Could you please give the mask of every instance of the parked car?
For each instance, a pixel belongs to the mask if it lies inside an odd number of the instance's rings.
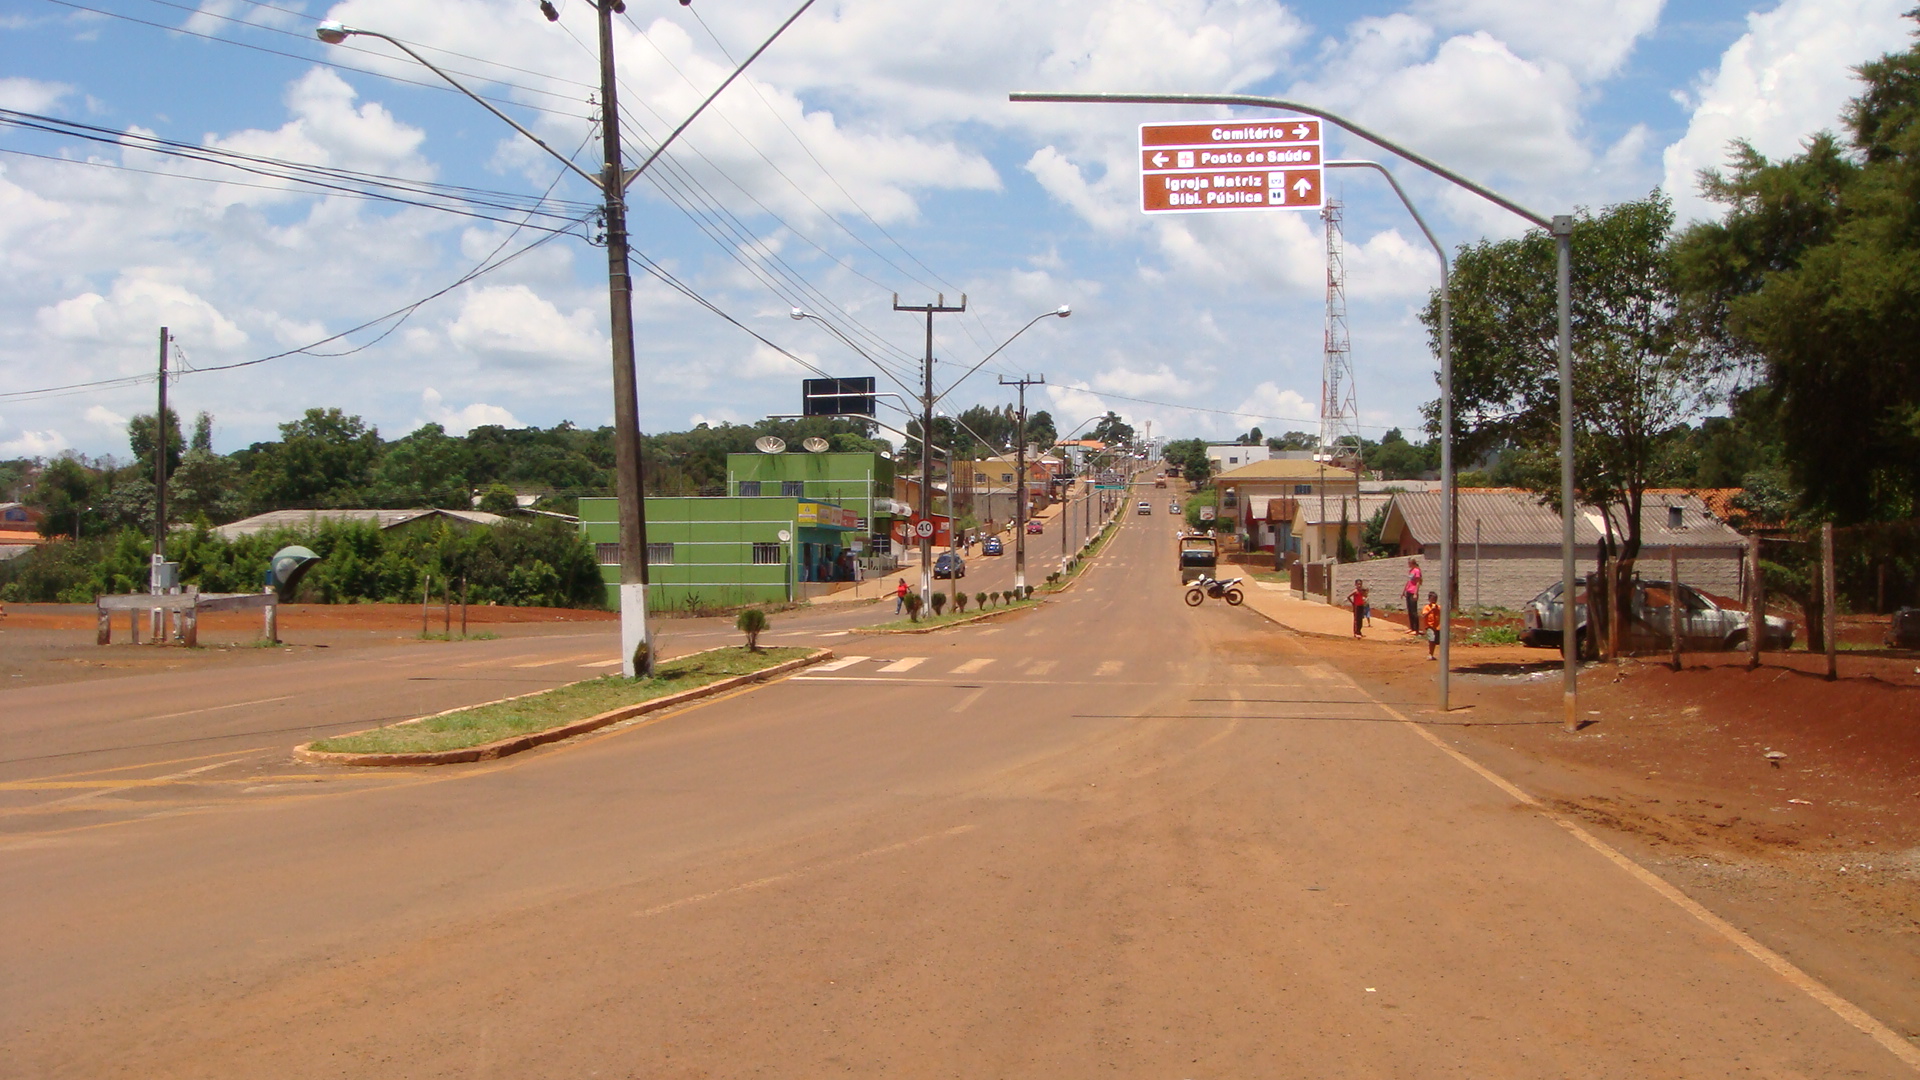
[[[1744,650],[1747,646],[1748,614],[1744,611],[1722,607],[1712,599],[1683,583],[1679,589],[1681,604],[1681,646],[1684,651],[1717,651]],[[1666,580],[1636,580],[1629,618],[1621,636],[1622,648],[1631,651],[1650,651],[1671,649],[1671,587]],[[1563,583],[1555,582],[1523,606],[1521,640],[1526,646],[1557,649],[1561,648],[1563,607],[1561,598]],[[1766,615],[1763,648],[1781,651],[1791,647],[1796,630],[1793,620]],[[1584,638],[1588,623],[1584,591],[1575,600],[1577,630]],[[1593,652],[1593,643],[1582,640],[1582,652]]]
[[[1896,648],[1920,648],[1920,608],[1903,608],[1892,615],[1885,641],[1886,646]]]
[[[1151,503],[1147,501],[1142,501],[1138,503],[1137,513],[1140,515],[1151,515]]]
[[[966,567],[964,561],[958,556],[952,553],[943,553],[937,557],[934,564],[932,576],[937,579],[951,578],[956,579],[966,577]]]
[[[1042,522],[1037,520],[1029,520],[1025,526],[1027,534],[1044,534],[1044,526]]]
[[[982,542],[982,554],[986,556],[998,556],[1003,554],[1003,545],[1001,539],[997,536],[989,536]]]

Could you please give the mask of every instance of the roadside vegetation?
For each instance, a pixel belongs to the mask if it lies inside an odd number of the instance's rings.
[[[318,741],[311,748],[324,752],[377,754],[429,752],[462,749],[562,726],[625,706],[704,686],[725,678],[762,671],[810,653],[806,648],[768,648],[754,651],[742,646],[709,651],[662,663],[651,678],[629,679],[614,674],[519,698]]]

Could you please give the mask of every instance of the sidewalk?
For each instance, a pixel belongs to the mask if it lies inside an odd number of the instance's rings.
[[[1316,600],[1296,599],[1287,585],[1248,578],[1243,584],[1245,604],[1276,623],[1298,632],[1352,638],[1352,615],[1349,609],[1329,605]],[[1376,602],[1371,626],[1363,628],[1362,637],[1366,640],[1395,644],[1422,645],[1424,639],[1408,633],[1404,625],[1387,617],[1391,610]]]

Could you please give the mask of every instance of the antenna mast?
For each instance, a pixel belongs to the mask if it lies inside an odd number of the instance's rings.
[[[1339,467],[1359,468],[1361,444],[1358,432],[1358,410],[1348,328],[1342,235],[1342,203],[1329,197],[1321,213],[1325,229],[1327,269],[1327,304],[1325,317],[1323,379],[1318,455],[1320,461]]]

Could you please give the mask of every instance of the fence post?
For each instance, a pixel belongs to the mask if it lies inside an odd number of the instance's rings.
[[[1747,667],[1749,671],[1758,669],[1764,634],[1764,589],[1761,562],[1761,540],[1757,535],[1749,538],[1749,622],[1747,630],[1747,641],[1749,656]]]
[[[96,644],[104,646],[110,644],[111,636],[111,611],[101,605],[98,609],[98,618]]]
[[[1682,668],[1682,624],[1678,548],[1671,545],[1668,549],[1669,573],[1669,600],[1670,616],[1671,660],[1674,671],[1679,672]]]
[[[1826,680],[1831,681],[1837,679],[1837,620],[1835,530],[1832,522],[1822,524],[1822,581],[1824,642],[1826,658]]]
[[[422,599],[422,624],[421,635],[423,639],[429,632],[430,602],[431,573],[424,576]]]

